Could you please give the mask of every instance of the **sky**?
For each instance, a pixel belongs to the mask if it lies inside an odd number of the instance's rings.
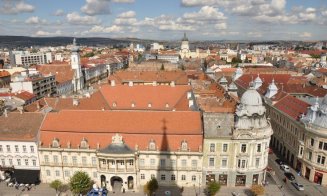
[[[145,39],[168,40],[180,40],[185,32],[190,40],[327,40],[327,0],[0,0],[0,35],[16,35],[41,37],[54,36],[99,37],[118,38],[131,37]]]

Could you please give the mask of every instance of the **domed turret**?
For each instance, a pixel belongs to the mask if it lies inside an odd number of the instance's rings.
[[[274,84],[274,79],[273,79],[271,84],[269,86],[267,91],[265,95],[267,98],[271,98],[272,97],[278,93],[278,89],[275,83]]]
[[[319,127],[326,129],[327,127],[327,96],[326,94],[319,105],[319,100],[317,97],[315,104],[310,107],[309,108],[306,115],[301,119],[303,123],[312,124]]]
[[[242,95],[241,100],[241,104],[247,106],[262,106],[262,99],[259,93],[258,93],[253,87],[249,89]]]

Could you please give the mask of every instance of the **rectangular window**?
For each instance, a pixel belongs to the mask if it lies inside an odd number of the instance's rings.
[[[322,156],[321,163],[323,166],[325,163],[325,156]]]
[[[192,162],[192,169],[196,169],[197,167],[197,160],[192,160],[191,164]]]
[[[97,172],[93,172],[93,178],[97,178]]]
[[[324,143],[324,145],[323,149],[326,150],[327,150],[327,143]]]
[[[256,158],[255,166],[258,167],[260,162],[260,158]]]
[[[226,168],[227,166],[227,159],[222,159],[222,163],[221,166],[222,168]]]
[[[17,165],[20,166],[21,164],[21,159],[17,159]]]
[[[141,165],[139,166],[144,166],[145,162],[145,160],[144,159],[140,159],[139,164]]]
[[[227,152],[228,150],[228,144],[223,144],[223,152]]]
[[[92,166],[96,166],[96,157],[92,157]]]
[[[310,160],[311,162],[312,156],[312,152],[308,152],[308,160]]]
[[[176,177],[173,173],[171,176],[171,181],[175,181],[176,179]]]
[[[34,146],[30,146],[31,153],[34,153]]]
[[[194,175],[192,175],[192,181],[196,181],[196,176]]]
[[[19,148],[18,145],[15,145],[15,152],[19,152]]]
[[[165,174],[161,175],[161,180],[164,181],[165,181],[165,175],[163,175]]]
[[[36,160],[34,158],[32,161],[33,166],[36,166]]]
[[[215,152],[215,144],[210,144],[210,152]]]
[[[1,162],[2,166],[5,166],[5,159],[1,159]]]
[[[302,157],[303,153],[303,147],[300,147],[300,154]]]
[[[11,159],[9,159],[9,165],[13,165],[13,160]]]
[[[150,165],[153,166],[155,165],[155,159],[150,159]]]
[[[261,152],[261,144],[257,144],[257,152]]]
[[[166,163],[166,160],[164,159],[160,159],[160,167],[165,167]]]
[[[56,170],[55,173],[56,176],[60,176],[60,171],[58,170]]]
[[[26,153],[27,151],[26,145],[23,145],[23,152]]]
[[[70,177],[70,171],[69,170],[65,170],[64,173],[65,178],[66,177]]]
[[[171,165],[172,167],[176,167],[176,160],[171,160]]]
[[[310,141],[311,146],[314,146],[314,140],[315,139],[311,138],[311,143]]]
[[[51,176],[50,170],[46,170],[46,174],[47,176]]]
[[[58,156],[56,155],[53,156],[53,161],[54,163],[58,163]]]
[[[87,158],[83,156],[82,159],[82,163],[84,167],[87,163]]]
[[[151,174],[151,179],[154,179],[155,178],[155,174]]]
[[[7,151],[8,152],[10,152],[11,151],[10,146],[11,145],[6,145]]]
[[[182,159],[181,162],[182,167],[186,167],[187,165],[187,160],[186,159]]]
[[[186,179],[186,175],[182,175],[181,178],[182,181],[185,181]]]
[[[73,165],[77,165],[77,158],[78,157],[74,156],[72,158]]]
[[[319,144],[318,148],[321,149],[323,149],[323,142],[320,141]]]
[[[67,163],[68,158],[67,160],[67,156],[64,155],[63,158],[63,163]]]
[[[317,163],[320,163],[321,159],[321,156],[319,154],[317,157]]]
[[[246,152],[246,144],[242,144],[241,147],[241,152],[244,153]]]
[[[145,179],[145,174],[141,174],[141,179]]]
[[[209,158],[209,165],[210,167],[214,167],[214,162],[215,162],[214,158]]]
[[[44,162],[47,163],[49,162],[49,156],[48,155],[44,155]]]
[[[28,166],[29,164],[29,160],[27,159],[25,159],[25,165]]]

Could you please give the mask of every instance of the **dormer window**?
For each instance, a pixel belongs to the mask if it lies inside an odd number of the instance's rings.
[[[55,138],[54,138],[52,142],[52,147],[55,148],[59,148],[59,139]]]
[[[186,140],[183,140],[181,144],[181,150],[183,151],[187,151],[188,149],[188,144]]]
[[[149,143],[149,150],[156,150],[156,144],[154,140],[152,138]]]
[[[131,107],[134,108],[136,104],[133,102],[132,101]]]
[[[115,103],[114,101],[112,104],[113,107],[116,107],[117,105],[116,101]]]
[[[165,105],[166,108],[169,108],[169,104],[167,102]]]
[[[80,148],[88,148],[89,147],[88,142],[85,138],[83,138],[80,145]]]
[[[152,107],[152,103],[148,103],[148,107],[151,108]]]

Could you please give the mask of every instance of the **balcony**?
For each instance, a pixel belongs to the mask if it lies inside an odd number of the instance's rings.
[[[118,173],[128,173],[135,172],[135,169],[133,168],[99,168],[99,170],[103,172]]]

